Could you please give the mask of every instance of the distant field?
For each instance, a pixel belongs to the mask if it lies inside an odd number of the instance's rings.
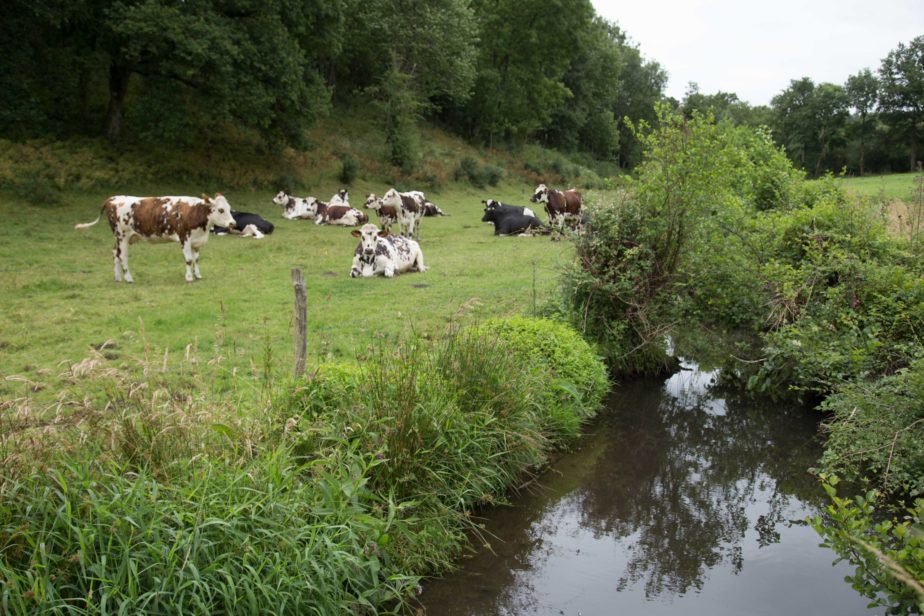
[[[921,173],[902,173],[886,175],[855,178],[840,178],[836,180],[848,193],[870,199],[879,204],[888,218],[890,229],[895,233],[904,237],[919,234],[924,226],[924,195],[920,191]]]
[[[299,267],[305,274],[308,296],[309,357],[353,359],[378,338],[413,331],[426,335],[442,333],[455,320],[531,311],[534,292],[541,303],[554,288],[562,265],[572,257],[572,245],[567,242],[550,242],[548,237],[495,238],[491,226],[481,222],[481,199],[491,197],[525,205],[532,187],[521,185],[492,189],[456,189],[428,195],[451,216],[423,219],[421,242],[429,272],[390,279],[349,279],[350,262],[357,242],[348,229],[283,220],[269,190],[225,192],[234,209],[259,213],[276,225],[276,232],[261,241],[230,236],[212,237],[201,252],[202,281],[186,284],[183,260],[178,244],[132,244],[129,254],[134,285],[113,282],[112,235],[104,219],[90,229],[74,230],[74,223],[93,221],[107,192],[68,193],[61,207],[37,207],[0,192],[0,207],[7,227],[0,247],[3,273],[0,284],[0,401],[27,394],[50,403],[67,381],[68,368],[100,349],[113,364],[137,365],[139,357],[174,368],[190,349],[205,359],[223,357],[227,379],[255,376],[268,359],[287,375],[292,368],[292,294],[290,268]],[[201,192],[185,185],[122,189],[132,194],[185,194]],[[360,206],[367,191],[384,192],[387,186],[359,185],[350,190],[352,204]],[[338,188],[333,185],[311,193],[325,199]]]
[[[910,200],[913,193],[915,173],[894,174],[873,176],[838,178],[837,183],[850,193],[879,199],[892,200],[898,199],[906,202]]]

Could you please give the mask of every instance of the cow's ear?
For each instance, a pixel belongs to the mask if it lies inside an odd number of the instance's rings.
[[[351,235],[355,237],[361,237],[361,231],[358,229],[354,229],[351,231]]]
[[[384,230],[380,230],[378,233],[378,236],[383,238],[388,236],[389,234],[389,232]]]
[[[210,203],[211,200],[207,194],[203,193],[202,195],[201,193],[201,198],[204,202],[209,203]]]

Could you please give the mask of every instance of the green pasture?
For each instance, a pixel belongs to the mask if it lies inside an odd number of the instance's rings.
[[[93,221],[108,194],[196,194],[202,189],[160,185],[66,194],[62,206],[32,206],[8,193],[0,193],[0,204],[6,224],[5,239],[0,243],[3,271],[0,287],[0,398],[23,395],[51,400],[66,381],[71,366],[101,351],[107,360],[122,368],[145,363],[171,368],[192,353],[199,357],[221,359],[229,378],[253,378],[269,362],[286,375],[291,369],[293,354],[291,268],[301,268],[306,280],[308,304],[308,359],[351,359],[366,352],[376,337],[414,332],[428,337],[445,331],[455,321],[531,311],[535,295],[540,304],[554,288],[559,270],[573,253],[570,242],[551,242],[548,237],[494,237],[491,225],[481,222],[481,199],[491,197],[525,205],[532,188],[523,184],[484,189],[465,188],[427,194],[450,216],[422,220],[421,242],[428,271],[386,279],[350,279],[349,270],[357,240],[350,236],[351,229],[283,219],[271,189],[225,192],[234,209],[258,213],[277,225],[274,234],[260,240],[230,236],[212,237],[200,254],[201,282],[185,283],[183,259],[178,244],[133,243],[128,252],[135,284],[113,282],[112,234],[104,219],[90,229],[74,230],[74,223]],[[383,193],[389,186],[362,184],[351,187],[351,203],[360,206],[367,192]],[[338,188],[332,184],[309,193],[325,199]]]
[[[885,201],[899,200],[907,202],[911,201],[915,187],[914,181],[916,173],[897,173],[895,174],[837,178],[836,182],[849,193],[860,196],[864,196]]]

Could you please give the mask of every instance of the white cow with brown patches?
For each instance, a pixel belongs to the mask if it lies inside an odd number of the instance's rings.
[[[139,238],[154,242],[167,242],[172,241],[180,243],[186,264],[186,281],[191,282],[195,279],[201,279],[198,263],[199,250],[206,244],[212,227],[219,226],[233,228],[235,224],[228,201],[219,192],[211,198],[204,195],[200,198],[186,196],[152,197],[112,196],[103,203],[100,214],[94,222],[78,224],[74,228],[81,229],[95,225],[105,212],[116,241],[113,253],[115,282],[121,282],[124,274],[124,282],[133,283],[128,264],[128,246]]]
[[[371,192],[367,197],[363,207],[368,209],[372,209],[377,212],[379,219],[379,223],[384,231],[390,233],[391,229],[391,225],[398,221],[398,208],[391,206],[383,205],[382,200]]]
[[[395,207],[401,235],[410,238],[416,238],[419,242],[420,230],[420,219],[424,216],[426,209],[426,198],[423,192],[413,191],[400,193],[392,187],[382,196],[381,203],[386,206]]]
[[[358,229],[353,230],[350,234],[361,239],[354,253],[350,276],[354,278],[359,277],[371,277],[380,275],[390,278],[397,274],[411,271],[426,272],[422,252],[417,242],[406,237],[392,235],[382,231],[374,224],[367,224]]]

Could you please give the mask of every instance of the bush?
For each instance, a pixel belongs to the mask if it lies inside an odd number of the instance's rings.
[[[359,162],[352,156],[347,154],[341,156],[341,170],[338,176],[339,181],[346,186],[352,185],[358,174],[359,168]]]
[[[887,614],[920,614],[924,613],[924,525],[924,499],[920,499],[899,518],[884,519],[884,511],[890,509],[875,489],[852,499],[838,497],[836,492],[837,476],[822,476],[823,486],[831,500],[824,517],[818,516],[812,520],[813,527],[824,539],[822,544],[839,554],[838,561],[845,560],[855,567],[854,573],[846,578],[855,590],[871,600],[870,607],[876,606],[887,607]]]
[[[924,496],[924,449],[920,446],[924,439],[924,358],[897,374],[888,376],[871,383],[857,380],[842,387],[824,401],[821,408],[830,413],[832,418],[824,425],[828,436],[822,462],[825,471],[855,482],[871,482],[883,492],[905,496]]]
[[[538,367],[543,373],[542,379],[545,384],[542,396],[548,423],[547,431],[559,440],[578,435],[582,422],[595,413],[609,387],[605,365],[586,342],[571,328],[561,323],[547,319],[519,317],[491,318],[477,329],[484,335],[495,337],[508,349],[518,365]]]
[[[832,196],[808,208],[770,215],[766,220],[767,261],[760,277],[768,282],[768,310],[765,319],[771,329],[764,338],[766,360],[749,384],[762,392],[793,386],[825,395],[850,380],[876,378],[897,372],[922,355],[919,334],[924,318],[924,287],[919,284],[920,274],[888,234],[875,213],[861,205],[843,204],[840,196]]]
[[[475,159],[468,157],[463,157],[453,172],[454,181],[468,181],[474,186],[478,188],[483,188],[487,185],[496,186],[503,177],[503,170],[497,167],[488,165],[480,166]]]

